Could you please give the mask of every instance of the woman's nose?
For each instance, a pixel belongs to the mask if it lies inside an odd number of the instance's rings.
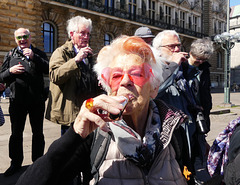
[[[121,83],[120,81],[120,85],[125,85],[125,86],[129,85],[133,85],[133,80],[131,76],[132,75],[130,75],[126,73],[125,73],[122,78]]]

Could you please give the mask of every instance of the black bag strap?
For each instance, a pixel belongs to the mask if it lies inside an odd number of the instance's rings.
[[[95,179],[95,185],[98,183],[99,175],[99,169],[105,159],[106,155],[107,155],[108,149],[112,136],[111,132],[107,133],[98,128],[95,132],[94,135],[93,143],[92,145],[90,157],[91,163],[92,168],[91,173],[92,174],[94,179]]]

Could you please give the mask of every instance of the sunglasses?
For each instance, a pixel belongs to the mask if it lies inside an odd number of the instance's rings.
[[[27,40],[29,37],[29,35],[24,35],[22,36],[16,36],[17,41],[18,40],[23,40],[21,39]]]
[[[116,91],[119,87],[121,82],[126,74],[131,82],[132,81],[135,84],[141,87],[148,81],[149,81],[150,77],[154,76],[152,70],[151,66],[149,64],[143,63],[145,64],[132,66],[129,70],[125,71],[123,71],[123,69],[119,67],[112,68],[106,67],[108,68],[103,69],[101,76],[106,83],[112,90],[112,91]]]

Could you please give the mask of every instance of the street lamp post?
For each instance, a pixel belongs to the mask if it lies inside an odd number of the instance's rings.
[[[235,42],[239,42],[240,38],[240,32],[236,33],[233,35],[228,32],[225,32],[220,35],[216,35],[214,38],[214,41],[219,44],[221,44],[221,46],[224,50],[225,51],[225,55],[224,76],[224,103],[226,104],[230,104],[230,59],[230,50],[235,46]]]

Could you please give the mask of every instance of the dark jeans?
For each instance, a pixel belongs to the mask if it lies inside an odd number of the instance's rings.
[[[10,137],[9,146],[9,156],[12,160],[12,164],[17,165],[21,165],[23,161],[23,133],[25,125],[27,114],[29,115],[29,118],[32,131],[32,160],[33,162],[38,158],[43,155],[44,151],[45,141],[44,142],[43,127],[43,123],[45,107],[45,102],[43,101],[36,103],[31,102],[29,103],[19,103],[14,100],[11,99],[10,102],[9,110],[11,123],[11,129],[12,133]]]

